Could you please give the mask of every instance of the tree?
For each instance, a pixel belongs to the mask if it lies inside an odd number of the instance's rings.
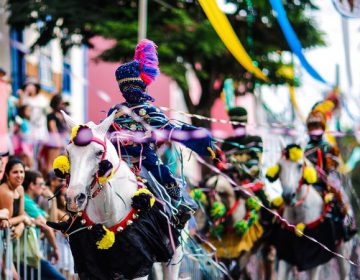
[[[197,1],[193,0],[174,0],[168,4],[161,0],[153,0],[148,3],[148,37],[157,43],[160,62],[161,71],[174,79],[184,91],[184,95],[189,111],[208,116],[213,103],[220,95],[222,89],[221,85],[225,78],[231,78],[245,85],[246,91],[252,91],[256,79],[244,70],[227,50],[211,26]],[[94,36],[98,35],[116,40],[116,45],[102,54],[101,59],[108,61],[126,60],[132,58],[134,48],[137,42],[138,1],[80,0],[76,1],[68,0],[57,1],[45,0],[8,0],[8,10],[10,11],[9,24],[16,28],[23,28],[36,22],[40,35],[33,47],[45,45],[52,39],[56,37],[61,38],[61,45],[65,53],[72,45],[85,44],[91,47],[90,39]],[[258,0],[253,2],[249,0],[227,0],[236,5],[236,12],[227,16],[241,41],[245,43],[245,47],[262,70],[269,75],[272,84],[282,84],[290,81],[285,77],[281,76],[277,70],[286,64],[282,58],[282,53],[290,50],[273,14],[268,0]],[[302,44],[306,48],[324,45],[322,34],[316,27],[316,23],[304,12],[316,8],[311,0],[301,1],[285,1],[285,8]],[[189,66],[193,69],[201,84],[202,92],[199,104],[193,104],[188,93],[188,86],[185,74]]]

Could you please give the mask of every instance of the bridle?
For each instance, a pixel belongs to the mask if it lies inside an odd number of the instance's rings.
[[[99,177],[100,179],[99,172],[99,167],[98,169],[94,175],[90,185],[87,198],[90,199],[94,199],[97,195],[101,193],[102,189],[106,186],[106,183],[100,182]],[[93,136],[89,141],[87,145],[91,143],[91,142],[95,142],[103,147],[104,151],[102,155],[100,163],[105,160],[107,153],[107,147],[106,136],[104,136],[104,140],[102,140],[98,138]],[[110,176],[112,176],[116,173],[120,166],[121,162],[121,157],[116,167],[112,167],[112,170]],[[70,174],[69,174],[66,179],[66,186],[68,186],[70,181]],[[74,143],[72,144],[77,145],[71,140],[70,139],[69,144]],[[90,192],[94,189],[95,189],[92,193]]]

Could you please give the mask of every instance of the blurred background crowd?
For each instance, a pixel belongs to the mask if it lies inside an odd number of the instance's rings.
[[[64,101],[62,95],[57,93],[47,96],[40,92],[40,87],[35,79],[28,78],[14,96],[11,91],[11,87],[6,78],[6,72],[0,68],[0,83],[8,89],[8,128],[7,151],[0,151],[0,175],[2,173],[0,189],[0,231],[2,235],[10,235],[13,245],[21,247],[13,250],[13,260],[11,264],[3,259],[1,263],[2,267],[1,271],[12,279],[19,279],[24,278],[24,274],[36,276],[40,272],[41,279],[72,279],[74,274],[71,254],[66,240],[62,234],[55,232],[46,225],[46,221],[59,221],[65,218],[65,205],[63,189],[64,182],[55,176],[52,170],[52,161],[61,153],[68,138],[69,133],[60,110],[67,111],[68,102]],[[17,256],[16,251],[21,252],[27,251],[26,261],[23,256]],[[54,197],[54,193],[60,194]]]

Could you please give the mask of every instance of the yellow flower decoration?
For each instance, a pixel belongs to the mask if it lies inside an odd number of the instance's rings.
[[[53,169],[56,170],[56,169],[60,171],[63,174],[68,174],[70,171],[70,163],[68,157],[64,155],[63,155],[56,157],[53,163]]]
[[[306,226],[304,223],[300,223],[296,225],[295,234],[300,237],[302,237]]]
[[[269,167],[266,173],[266,177],[271,181],[273,180],[274,182],[277,178],[279,174],[280,168],[280,167],[277,163],[276,165]]]
[[[292,161],[296,162],[300,160],[303,156],[303,152],[301,148],[296,147],[292,147],[291,149],[290,147],[289,154],[289,159]]]
[[[105,184],[108,180],[112,179],[112,178],[114,174],[114,169],[113,167],[111,174],[108,176],[103,176],[98,178],[98,182],[101,184]]]
[[[155,202],[155,198],[153,194],[147,189],[146,188],[142,188],[140,189],[134,193],[134,196],[137,196],[143,193],[146,194],[150,195],[151,196],[150,201],[150,205],[152,208]]]
[[[307,184],[313,184],[317,182],[317,174],[316,169],[312,167],[307,166],[304,168],[303,177]]]
[[[273,206],[277,208],[278,208],[282,206],[284,202],[282,197],[280,196],[275,198],[274,198],[271,203],[272,205]]]
[[[327,193],[324,198],[325,203],[327,203],[331,202],[334,198],[334,194],[332,193]]]
[[[335,105],[333,101],[329,100],[327,100],[323,102],[316,106],[314,109],[315,110],[319,111],[323,113],[330,112],[334,109]]]
[[[101,240],[96,243],[98,249],[108,249],[112,247],[115,242],[115,236],[114,232],[113,232],[109,230],[104,226],[103,227],[104,231],[105,229],[105,234]]]
[[[73,127],[70,138],[71,141],[75,138],[77,134],[80,127],[80,125],[76,125],[78,126]]]

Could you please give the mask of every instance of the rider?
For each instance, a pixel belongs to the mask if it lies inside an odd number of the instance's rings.
[[[160,131],[168,135],[167,140],[174,140],[183,144],[197,153],[202,156],[213,156],[212,144],[212,140],[209,134],[206,130],[197,128],[188,124],[170,120],[155,106],[151,104],[154,100],[147,92],[147,87],[155,78],[159,73],[156,46],[152,41],[144,39],[136,47],[134,60],[118,67],[115,74],[121,92],[126,102],[113,106],[108,113],[109,116],[113,111],[117,111],[115,118],[115,129],[129,131],[134,133],[138,132],[143,133],[147,138],[147,142],[142,139],[141,143],[132,138],[131,141],[121,141],[121,154],[124,158],[129,157],[133,160],[138,160],[156,179],[166,190],[173,202],[177,207],[178,213],[175,217],[175,222],[179,228],[183,228],[189,218],[191,213],[197,208],[195,203],[188,197],[186,201],[183,197],[181,185],[171,172],[168,166],[164,165],[156,153],[156,148],[159,143],[153,135],[158,135],[155,130]],[[196,139],[191,137],[196,135]]]
[[[260,175],[261,163],[263,148],[263,142],[261,137],[247,134],[246,130],[246,126],[248,118],[247,110],[242,107],[233,107],[228,112],[231,121],[235,132],[235,136],[230,137],[224,140],[221,149],[225,154],[226,160],[228,163],[227,172],[242,185],[252,183],[258,180]],[[266,195],[262,187],[262,184],[255,184],[253,188],[254,193],[266,204],[268,201]]]
[[[356,231],[353,219],[350,215],[349,210],[349,205],[346,205],[344,198],[345,194],[342,188],[341,183],[340,175],[338,171],[338,167],[340,163],[339,156],[339,149],[331,145],[322,138],[326,128],[326,116],[322,111],[315,108],[310,113],[307,119],[306,123],[310,140],[307,145],[305,151],[306,156],[316,168],[318,175],[318,179],[314,186],[321,193],[329,192],[334,193],[339,206],[342,213],[341,216],[345,217],[347,216],[349,220],[347,225],[345,227],[345,234],[351,235]]]

